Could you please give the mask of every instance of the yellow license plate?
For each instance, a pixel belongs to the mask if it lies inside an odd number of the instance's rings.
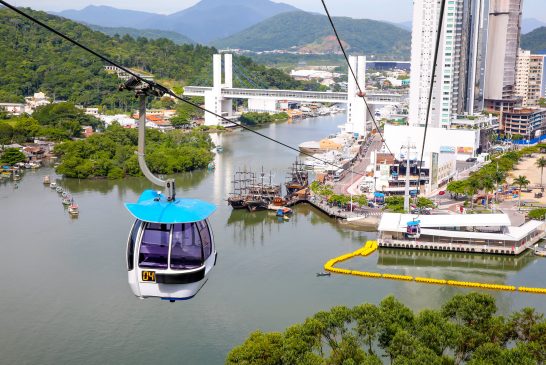
[[[144,282],[156,282],[156,278],[155,273],[154,271],[142,271],[141,274],[141,280]]]

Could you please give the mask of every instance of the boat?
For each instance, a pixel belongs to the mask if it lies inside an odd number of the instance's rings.
[[[216,146],[216,151],[219,153],[223,152],[223,146],[219,145]]]
[[[210,162],[207,167],[208,170],[214,170],[215,168],[215,164],[214,162]]]
[[[251,212],[267,210],[269,205],[269,204],[262,196],[258,195],[250,195],[245,198],[245,207]]]
[[[304,164],[300,161],[296,160],[296,161],[292,166],[292,168],[287,178],[285,185],[287,192],[287,198],[290,198],[291,196],[299,191],[308,187],[309,179],[309,174],[306,170]]]
[[[62,204],[66,206],[68,206],[72,204],[73,202],[72,196],[68,195],[62,199]]]
[[[73,217],[75,217],[79,215],[79,208],[77,204],[73,203],[68,207],[68,213]]]
[[[316,273],[317,278],[318,277],[327,276],[331,276],[331,273],[329,272],[318,272],[320,273]]]
[[[45,175],[43,178],[43,184],[45,185],[49,185],[50,183],[50,179],[49,175]]]
[[[14,174],[13,176],[13,180],[15,181],[19,181],[21,180],[21,176],[18,174]]]
[[[25,169],[30,169],[32,167],[30,163],[25,163],[24,166]]]
[[[276,210],[276,215],[278,216],[282,216],[282,217],[290,215],[293,213],[292,209],[291,209],[287,207],[281,207]]]
[[[57,186],[56,188],[56,192],[60,194],[65,190],[60,186]]]
[[[55,182],[51,182],[50,184],[50,188],[52,189],[56,189],[57,187],[57,183]]]
[[[535,256],[546,257],[546,248],[544,247],[535,246],[534,251]]]
[[[65,198],[70,194],[68,192],[64,191],[63,191],[61,195],[64,199]]]

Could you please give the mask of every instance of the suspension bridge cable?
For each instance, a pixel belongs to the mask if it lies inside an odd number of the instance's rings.
[[[350,64],[349,59],[336,28],[327,6],[325,0],[321,0],[322,3],[330,24],[346,61],[349,69],[349,71],[354,79],[357,86],[359,90],[358,96],[362,98],[366,106],[367,111],[370,115],[376,129],[380,136],[382,141],[389,152],[393,157],[394,155],[391,150],[388,146],[378,125],[373,114],[369,105],[365,98],[365,94],[358,81],[358,79],[351,65]]]
[[[439,52],[439,48],[441,39],[441,34],[442,30],[445,7],[446,0],[442,0],[440,8],[440,14],[436,38],[436,45],[434,58],[430,85],[428,97],[426,118],[425,119],[425,124],[423,137],[421,153],[419,164],[418,177],[418,191],[420,190],[421,184],[421,173],[423,161],[426,140],[430,114],[432,98],[436,73],[437,64]],[[431,168],[429,170],[429,180],[432,184],[431,177]],[[408,154],[409,152],[409,145],[408,147]],[[431,166],[432,168],[432,160],[431,162]]]
[[[209,110],[190,100],[179,96],[175,93],[161,84],[151,81],[145,79],[136,73],[104,56],[75,40],[28,14],[18,8],[3,0],[0,0],[0,4],[4,5],[11,10],[26,18],[78,47],[92,54],[105,62],[110,64],[120,69],[133,77],[139,81],[159,90],[164,93],[169,95],[202,111],[208,113],[228,122],[268,140],[289,149],[319,161],[327,165],[334,167],[339,170],[343,170],[348,172],[351,170],[317,157],[311,154],[302,151],[283,142],[270,137],[244,125],[233,121],[221,115]],[[354,172],[355,175],[366,176],[362,173]]]

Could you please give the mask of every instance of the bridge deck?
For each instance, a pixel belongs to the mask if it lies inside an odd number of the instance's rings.
[[[319,102],[348,103],[348,93],[336,92],[319,92],[313,91],[262,89],[228,88],[222,88],[221,93],[222,97],[243,99],[258,98],[299,101]],[[372,104],[396,104],[401,102],[407,98],[407,95],[403,94],[375,93],[371,93],[366,95],[366,100]],[[211,91],[213,87],[185,86],[184,96],[204,96],[207,91]]]

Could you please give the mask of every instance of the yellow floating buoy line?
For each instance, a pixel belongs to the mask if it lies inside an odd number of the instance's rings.
[[[447,285],[463,287],[508,291],[516,291],[528,293],[542,294],[546,294],[546,288],[519,287],[508,285],[461,281],[438,279],[432,278],[416,277],[405,275],[372,272],[344,269],[335,267],[337,264],[348,260],[357,256],[368,256],[378,249],[378,242],[370,240],[361,248],[351,253],[345,254],[330,260],[323,266],[325,270],[333,273],[371,278],[378,278],[394,280],[408,281],[412,281],[420,283],[440,285]]]

